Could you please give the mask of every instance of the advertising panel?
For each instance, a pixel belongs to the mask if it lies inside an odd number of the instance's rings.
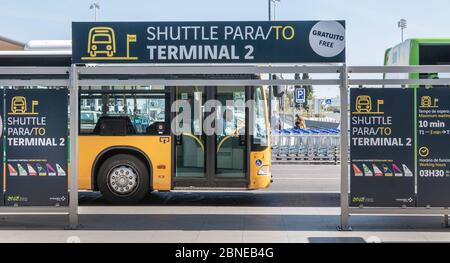
[[[18,90],[5,90],[6,116],[5,120],[6,162],[6,188],[5,199],[6,205],[13,206],[63,206],[68,204],[68,150],[67,146],[68,130],[68,94],[66,89],[22,89]]]
[[[72,62],[78,64],[101,63],[206,63],[345,63],[345,21],[273,21],[235,22],[228,22],[73,22],[72,27]]]
[[[450,102],[450,88],[433,88],[429,89],[421,88],[417,91],[417,171],[418,175],[417,184],[418,206],[424,207],[428,206],[441,207],[450,207]]]
[[[372,89],[350,89],[350,96],[350,145],[351,155],[350,174],[351,206],[390,207],[415,206],[414,175],[414,94],[412,89]]]
[[[0,172],[1,176],[0,177],[0,206],[3,206],[4,204],[4,161],[3,163],[4,157],[4,139],[3,141],[4,136],[3,132],[4,128],[4,124],[3,120],[4,114],[3,116],[4,102],[4,91],[2,88],[0,91],[0,159],[1,157]]]

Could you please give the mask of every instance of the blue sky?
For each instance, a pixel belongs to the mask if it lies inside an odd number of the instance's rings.
[[[276,9],[276,15],[278,20],[302,20],[343,19],[347,20],[347,49],[348,65],[378,65],[382,63],[384,50],[400,42],[400,33],[397,27],[396,22],[403,17],[408,20],[408,28],[406,32],[406,37],[450,37],[449,17],[450,1],[446,0],[346,0],[341,1],[333,0],[281,0]],[[109,0],[100,0],[101,8],[99,15],[99,20],[125,21],[153,21],[238,20],[267,20],[267,0]],[[93,11],[88,9],[93,0],[0,0],[0,16],[3,20],[0,24],[0,35],[23,41],[34,39],[70,39],[70,21],[86,21],[93,20]],[[424,3],[431,7],[436,7],[430,13]]]
[[[293,0],[281,0],[276,9],[276,19],[281,20],[304,20],[343,19],[347,21],[347,60],[349,65],[382,65],[384,50],[400,42],[400,32],[397,26],[397,21],[401,18],[406,18],[409,22],[405,37],[450,37],[449,15],[450,1],[446,0]],[[99,21],[170,21],[267,20],[267,0],[100,0],[101,8],[99,12]],[[0,35],[26,42],[33,39],[70,39],[72,21],[92,21],[94,16],[93,10],[89,10],[89,6],[94,0],[0,0],[0,16],[3,20],[0,24]]]

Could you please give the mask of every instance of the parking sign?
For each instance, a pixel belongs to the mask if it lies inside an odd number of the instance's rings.
[[[296,88],[295,91],[295,102],[298,103],[304,103],[305,101],[305,89],[303,88]]]

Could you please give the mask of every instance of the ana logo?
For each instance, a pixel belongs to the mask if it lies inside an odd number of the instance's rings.
[[[59,202],[63,202],[67,199],[66,198],[65,196],[60,196],[62,197],[50,197],[49,200]]]
[[[87,56],[80,58],[83,60],[138,60],[138,57],[130,56],[130,43],[134,43],[138,40],[136,34],[126,34],[125,52],[122,50],[118,50],[117,45],[118,45],[116,35],[113,28],[109,27],[94,27],[89,30],[87,48]]]

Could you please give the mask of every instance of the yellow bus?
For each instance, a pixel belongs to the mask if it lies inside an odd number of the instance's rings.
[[[106,200],[116,203],[132,203],[141,200],[150,191],[190,190],[194,189],[243,190],[267,188],[271,184],[270,161],[270,150],[267,106],[263,87],[235,86],[190,86],[169,87],[159,86],[137,87],[102,87],[81,87],[80,92],[79,154],[78,158],[79,170],[79,188],[85,190],[99,190]],[[222,116],[214,134],[208,135],[203,132],[201,126],[212,113],[205,111],[205,101],[218,100],[226,109],[228,116]],[[171,112],[172,104],[181,102],[188,103],[191,119],[187,129],[175,135],[170,126],[178,113]],[[242,107],[242,103],[249,100],[255,101],[253,109]],[[226,101],[233,101],[232,106],[227,106]],[[92,117],[95,112],[99,117]]]
[[[161,86],[154,85],[143,86],[81,86],[79,90],[78,184],[80,190],[100,191],[106,200],[115,203],[136,203],[152,191],[195,190],[203,189],[220,191],[233,190],[255,190],[269,187],[271,183],[271,156],[266,96],[263,87],[257,86]],[[10,55],[3,57],[0,53],[0,66],[70,66],[70,56],[64,55],[17,55],[12,62]],[[205,104],[212,100],[220,101],[228,114],[219,117],[221,129],[213,134],[202,133],[202,123],[214,114],[205,110]],[[182,102],[190,105],[191,124],[179,134],[172,132],[171,125],[178,113],[170,111],[173,105]],[[214,78],[242,79],[255,78],[259,76],[238,74],[234,75],[214,76]],[[241,101],[254,101],[253,107],[242,107]],[[212,77],[207,75],[190,76],[197,79]],[[232,101],[231,107],[225,101]]]

